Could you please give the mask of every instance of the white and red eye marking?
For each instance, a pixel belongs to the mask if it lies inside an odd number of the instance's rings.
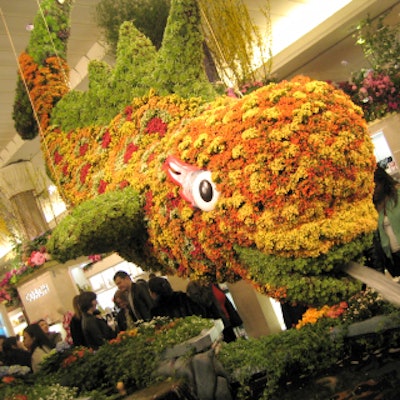
[[[210,211],[214,209],[220,194],[217,190],[215,185],[212,180],[210,171],[202,170],[195,166],[185,163],[173,156],[169,156],[165,161],[164,168],[172,181],[181,186],[180,196],[194,206],[204,211]]]

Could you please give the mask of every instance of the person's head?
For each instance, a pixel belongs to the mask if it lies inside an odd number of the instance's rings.
[[[118,289],[115,293],[113,299],[115,304],[120,308],[124,308],[128,307],[128,298],[127,293],[123,291]]]
[[[148,282],[150,293],[153,299],[161,298],[170,296],[173,292],[173,290],[168,280],[164,278],[160,277],[155,277],[151,279]]]
[[[375,186],[373,198],[373,201],[376,206],[383,203],[385,200],[390,199],[394,200],[397,204],[397,187],[398,185],[395,179],[391,175],[386,172],[384,168],[377,166],[377,167],[374,173],[374,180]]]
[[[22,342],[15,336],[12,336],[5,339],[3,345],[3,350],[5,353],[9,352],[14,349],[25,349],[25,348]]]
[[[199,280],[193,280],[188,283],[186,290],[187,295],[195,302],[200,305],[204,307],[208,307],[212,304],[213,300],[213,295],[209,285],[204,283]]]
[[[77,295],[73,297],[72,303],[74,311],[75,316],[79,319],[81,319],[82,313],[79,304],[79,296],[81,295]]]
[[[53,347],[47,335],[43,331],[41,327],[40,327],[38,323],[28,325],[23,332],[23,341],[24,345],[29,351],[33,352],[36,347],[46,347],[51,348]]]
[[[96,309],[97,303],[97,296],[94,292],[90,291],[83,291],[79,296],[78,302],[80,309],[83,313],[94,313],[92,312]]]
[[[132,281],[128,273],[124,271],[121,270],[116,272],[113,279],[115,283],[119,290],[123,291],[127,291],[131,288],[132,282]]]
[[[48,334],[49,332],[49,325],[46,320],[42,319],[41,319],[37,321],[38,325],[40,326],[44,333]]]

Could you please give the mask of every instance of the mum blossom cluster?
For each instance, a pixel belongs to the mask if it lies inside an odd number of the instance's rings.
[[[96,195],[129,187],[138,193],[143,205],[146,240],[142,252],[153,256],[149,265],[141,266],[179,275],[220,281],[240,279],[250,280],[262,292],[276,298],[303,301],[313,304],[330,300],[336,302],[361,288],[353,280],[336,275],[337,267],[359,256],[371,243],[372,232],[376,229],[376,212],[372,203],[374,159],[373,148],[361,110],[344,93],[325,82],[315,81],[305,77],[298,77],[292,80],[265,86],[240,99],[224,97],[207,104],[172,96],[158,97],[153,94],[134,100],[128,112],[119,115],[105,128],[89,127],[66,134],[56,129],[46,132],[45,145],[51,155],[48,164],[55,162],[55,176],[61,176],[61,190],[70,200],[82,202]],[[205,208],[187,195],[200,191],[200,184],[212,188],[209,201],[215,201],[214,206]],[[170,179],[180,174],[176,168],[207,175],[201,180]],[[79,169],[91,164],[83,182],[79,176]],[[84,154],[78,150],[85,143],[89,144]],[[102,146],[107,137],[108,148]]]

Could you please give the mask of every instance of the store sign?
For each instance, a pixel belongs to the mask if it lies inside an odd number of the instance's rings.
[[[32,302],[46,295],[50,292],[49,286],[47,284],[43,284],[33,289],[26,293],[25,298],[28,302]]]
[[[18,292],[24,307],[27,320],[31,323],[40,319],[46,319],[51,322],[58,322],[62,321],[64,313],[72,307],[72,299],[76,292],[75,287],[68,273],[68,268],[60,268],[55,271],[51,270],[43,271],[42,273],[33,275],[31,279],[17,285]]]

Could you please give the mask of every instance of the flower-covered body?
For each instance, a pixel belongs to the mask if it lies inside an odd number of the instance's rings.
[[[78,143],[79,130],[65,136],[57,132],[61,140],[51,142],[52,132],[46,137],[52,154],[75,166],[90,163],[90,170],[82,181],[82,175],[73,178],[72,170],[66,174],[72,178],[62,188],[67,198],[85,200],[97,193],[117,190],[130,185],[144,201],[144,220],[148,236],[146,249],[154,258],[148,266],[154,268],[154,259],[164,271],[184,276],[203,277],[214,280],[250,279],[262,291],[278,298],[290,297],[317,302],[315,291],[333,290],[335,303],[357,287],[346,278],[335,282],[332,272],[337,265],[358,256],[369,243],[369,234],[376,229],[376,215],[372,202],[374,159],[373,148],[361,111],[344,93],[323,82],[298,77],[292,81],[268,85],[240,99],[222,98],[208,104],[180,99],[174,96],[135,99],[129,111],[116,117],[108,127],[90,138],[85,129],[81,132],[90,145],[85,153],[71,151],[71,144]],[[187,201],[180,186],[168,177],[169,156],[201,171],[209,171],[219,197],[212,211],[203,211]],[[248,250],[259,254],[257,263],[249,260]],[[61,175],[66,168],[61,161],[55,165]],[[289,282],[295,276],[297,290],[291,289]],[[303,289],[307,292],[304,299],[298,296]],[[102,146],[107,135],[107,147]],[[330,300],[327,293],[323,300]],[[296,279],[301,275],[303,282]]]

